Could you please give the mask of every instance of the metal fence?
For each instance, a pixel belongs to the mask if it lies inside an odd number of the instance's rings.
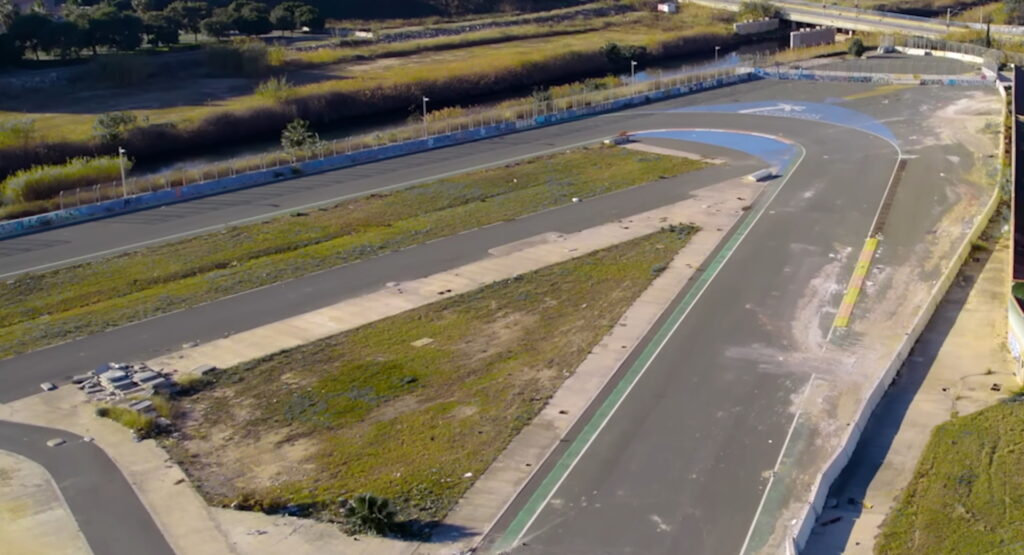
[[[775,68],[819,54],[843,50],[841,46],[829,45],[796,50],[775,50],[740,56],[730,56],[711,63],[681,66],[676,69],[662,69],[640,78],[621,78],[617,87],[589,89],[586,82],[569,91],[577,93],[548,98],[541,95],[506,102],[496,105],[457,110],[452,116],[435,119],[429,115],[424,121],[364,135],[323,142],[310,149],[291,151],[276,151],[183,169],[130,178],[123,182],[112,182],[61,192],[54,208],[62,209],[160,190],[197,184],[249,172],[289,167],[301,162],[360,152],[413,140],[430,138],[502,124],[514,123],[519,130],[543,124],[543,116],[588,108],[588,112],[601,111],[608,103],[624,98],[688,86],[722,76],[735,74],[738,68]],[[1002,52],[976,46],[931,39],[902,37],[894,40],[912,47],[954,51],[975,55],[994,56]],[[912,69],[903,69],[876,62],[869,73],[915,73]],[[799,62],[810,67],[813,63]]]

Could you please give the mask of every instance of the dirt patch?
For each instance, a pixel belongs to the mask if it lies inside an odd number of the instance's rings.
[[[441,519],[516,434],[543,408],[544,404],[656,276],[650,268],[670,262],[689,237],[663,231],[388,318],[339,335],[217,373],[212,388],[179,401],[181,438],[167,445],[208,500],[225,505],[242,498],[249,507],[277,506],[283,503],[309,504],[326,517],[332,515],[338,500],[369,491],[393,499],[410,522],[429,523]],[[418,348],[411,343],[426,336],[435,340]]]

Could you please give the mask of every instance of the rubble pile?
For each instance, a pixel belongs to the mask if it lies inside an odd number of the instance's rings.
[[[164,374],[148,367],[145,363],[118,363],[112,362],[85,373],[73,377],[71,382],[78,386],[85,394],[94,400],[115,400],[131,395],[151,395],[157,392],[165,392],[173,390],[175,383]]]

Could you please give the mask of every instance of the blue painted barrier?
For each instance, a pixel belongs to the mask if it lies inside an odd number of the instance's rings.
[[[748,72],[615,100],[610,102],[539,116],[533,119],[499,123],[488,126],[353,152],[266,170],[260,170],[190,185],[171,188],[23,218],[0,223],[0,239],[13,237],[116,215],[267,184],[309,174],[330,171],[352,166],[469,142],[549,125],[554,125],[597,114],[604,113],[748,81],[758,77]]]

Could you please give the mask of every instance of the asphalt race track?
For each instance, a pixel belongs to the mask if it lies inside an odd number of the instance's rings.
[[[30,459],[44,467],[58,487],[93,553],[107,555],[170,555],[174,553],[150,515],[118,468],[98,446],[66,431],[9,422],[0,420],[0,447]],[[47,446],[46,441],[62,437],[67,443],[56,447]]]
[[[854,119],[826,123],[831,113],[825,104],[872,91],[872,85],[763,82],[732,87],[614,114],[273,185],[0,242],[1,273],[12,274],[198,230],[417,179],[593,141],[626,130],[679,129],[727,129],[782,137],[803,147],[790,174],[771,183],[725,243],[644,338],[649,350],[637,349],[506,512],[485,540],[485,550],[512,546],[515,553],[650,553],[737,554],[747,543],[767,478],[786,442],[794,418],[788,407],[813,377],[778,362],[743,355],[750,346],[785,354],[792,339],[781,324],[791,322],[810,283],[840,247],[858,249],[868,233],[899,156],[898,148],[877,124]],[[106,332],[0,362],[0,403],[36,392],[40,381],[55,381],[107,361],[145,359],[193,340],[208,340],[359,295],[391,281],[406,281],[487,256],[487,248],[543,233],[580,229],[682,198],[696,186],[747,173],[767,164],[730,152],[735,164],[652,184],[489,227]],[[894,102],[876,105],[872,98],[843,104],[858,111],[877,106],[876,118],[900,113],[927,96],[894,92]],[[746,104],[718,112],[668,111],[680,108],[767,100],[822,103],[803,107]],[[895,137],[917,132],[915,121],[893,121]],[[722,155],[722,150],[685,143],[680,148]],[[832,314],[823,312],[816,326],[828,330]],[[839,273],[844,281],[854,266],[850,258]],[[891,249],[898,253],[901,237],[893,232]],[[604,402],[615,408],[610,414],[598,411]]]

